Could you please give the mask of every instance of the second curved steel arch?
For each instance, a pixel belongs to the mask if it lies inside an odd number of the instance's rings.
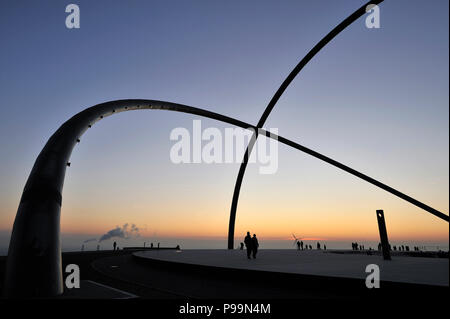
[[[374,0],[366,3],[349,16],[338,25],[316,44],[298,64],[294,68],[283,82],[274,95],[267,106],[258,122],[257,127],[261,129],[277,102],[289,85],[311,59],[336,36],[360,17],[366,13],[366,7],[370,4],[376,5],[382,2],[384,0]],[[233,249],[234,243],[234,234],[236,214],[240,191],[248,160],[258,137],[257,132],[252,135],[241,163],[235,185],[230,212],[228,242],[228,249]]]

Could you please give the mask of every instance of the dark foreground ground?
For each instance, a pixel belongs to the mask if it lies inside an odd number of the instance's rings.
[[[62,253],[63,270],[67,264],[76,264],[80,267],[81,275],[81,280],[94,282],[127,292],[141,298],[182,300],[187,298],[191,300],[214,299],[262,299],[267,300],[282,299],[325,300],[330,299],[343,301],[385,299],[398,302],[405,299],[409,303],[431,301],[437,304],[448,300],[449,288],[421,285],[393,283],[381,281],[381,289],[367,289],[363,280],[292,274],[272,273],[260,271],[236,270],[196,266],[189,266],[151,260],[144,260],[137,258],[132,255],[133,250],[103,251]],[[88,297],[72,289],[65,292],[64,298],[86,298]],[[0,257],[0,286],[3,287],[6,257]],[[106,298],[115,296],[104,294],[100,290],[89,297]]]

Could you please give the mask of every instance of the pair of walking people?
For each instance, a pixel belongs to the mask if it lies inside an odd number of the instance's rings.
[[[249,231],[248,233],[247,231],[247,235],[244,240],[245,246],[246,246],[247,254],[248,259],[252,258],[249,256],[253,256],[253,257],[255,260],[259,245],[258,240],[255,233],[252,238]]]

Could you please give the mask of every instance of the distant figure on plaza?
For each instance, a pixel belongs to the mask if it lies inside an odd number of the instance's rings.
[[[300,243],[301,250],[305,249],[304,248],[304,244],[302,240]]]
[[[255,260],[258,249],[259,245],[258,240],[256,236],[256,234],[254,234],[252,238],[252,249],[253,257]]]
[[[301,245],[299,241],[297,241],[297,247],[299,251],[300,249],[300,247]]]
[[[242,241],[240,244],[240,250],[243,250],[244,246],[244,244]]]
[[[159,241],[157,245],[158,249],[160,248],[160,244]]]
[[[115,252],[117,245],[117,244],[115,241],[113,244],[113,249]]]
[[[326,244],[325,246],[324,244],[324,250],[328,249],[327,248]]]
[[[247,234],[244,240],[245,246],[246,246],[247,254],[249,260],[252,252],[252,239],[250,233],[251,232],[247,232]]]
[[[319,242],[317,244],[317,250],[320,250],[321,248],[321,246]]]
[[[312,245],[309,245],[309,249],[312,250]]]
[[[177,245],[176,248],[176,250],[180,251],[181,250],[180,245]]]
[[[150,248],[153,249],[153,243],[151,243]]]

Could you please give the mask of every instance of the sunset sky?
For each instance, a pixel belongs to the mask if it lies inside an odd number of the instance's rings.
[[[275,91],[296,64],[324,35],[365,2],[359,0],[337,1],[125,1],[76,1],[81,11],[81,28],[69,30],[65,24],[65,1],[6,1],[0,2],[0,89],[2,101],[0,114],[0,247],[6,247],[22,191],[35,159],[52,133],[70,117],[88,107],[106,101],[129,98],[164,100],[203,108],[256,124]],[[266,122],[265,128],[278,128],[279,134],[359,170],[447,214],[449,210],[449,38],[448,1],[418,1],[394,0],[380,4],[381,29],[367,29],[362,17],[340,34],[313,59],[287,89]],[[192,130],[193,120],[201,119],[203,128],[216,127],[223,131],[229,125],[187,114],[149,110],[126,112],[106,118],[87,131],[73,151],[64,186],[61,216],[61,234],[88,238],[100,236],[117,225],[136,224],[144,238],[197,238],[202,241],[226,237],[233,189],[240,164],[173,164],[169,159],[171,130],[179,126]],[[259,175],[258,165],[250,164],[245,175],[237,212],[236,235],[240,238],[248,229],[264,239],[288,240],[291,235],[328,240],[379,240],[375,210],[384,209],[390,239],[448,243],[449,231],[448,223],[376,187],[305,154],[280,144],[278,172],[272,175]]]

